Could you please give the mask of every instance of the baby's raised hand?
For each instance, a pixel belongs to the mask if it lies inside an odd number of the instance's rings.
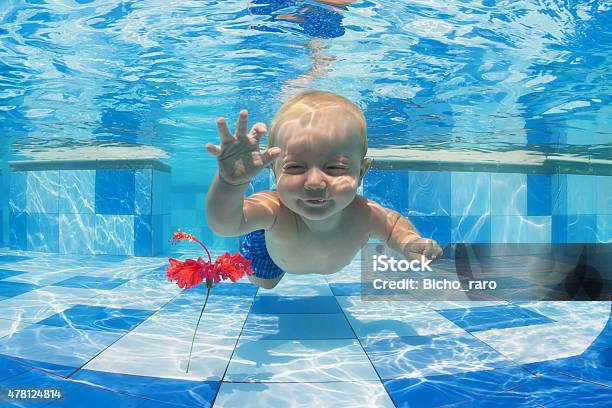
[[[220,177],[226,182],[233,185],[239,185],[247,183],[266,166],[277,158],[281,151],[277,146],[260,153],[259,144],[261,137],[267,132],[264,123],[256,123],[247,135],[248,111],[242,110],[239,115],[234,135],[231,134],[224,118],[219,118],[216,123],[222,145],[215,145],[208,142],[205,147],[209,153],[217,157]]]

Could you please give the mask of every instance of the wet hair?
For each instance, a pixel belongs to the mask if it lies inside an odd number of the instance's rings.
[[[366,155],[368,147],[367,142],[367,126],[365,116],[359,107],[346,98],[331,92],[311,90],[298,94],[283,104],[276,114],[272,122],[270,131],[268,135],[268,148],[274,147],[275,145],[279,130],[285,119],[288,114],[301,109],[309,109],[313,111],[330,107],[341,107],[350,113],[354,115],[359,125],[360,130],[359,134],[362,158]]]

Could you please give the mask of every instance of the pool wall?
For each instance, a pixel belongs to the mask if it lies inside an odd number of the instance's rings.
[[[169,248],[168,240],[172,232],[179,228],[195,234],[211,248],[234,250],[238,243],[237,237],[219,237],[207,227],[204,208],[206,191],[172,190],[169,168],[160,165],[131,163],[108,162],[78,169],[36,164],[11,164],[9,189],[10,211],[2,211],[8,244],[13,249],[66,253],[150,256],[191,247],[188,243]],[[365,196],[399,212],[410,219],[422,235],[444,243],[587,243],[612,242],[612,177],[608,175],[530,172],[526,173],[480,171],[424,171],[411,168],[391,169],[396,166],[378,159],[366,176],[361,191]],[[267,169],[256,177],[247,194],[275,187],[272,175]],[[212,180],[215,169],[211,168],[201,179]]]
[[[97,254],[151,256],[167,251],[168,243],[164,238],[168,229],[170,206],[170,174],[168,166],[152,161],[105,161],[96,160],[79,162],[14,162],[10,164],[9,183],[9,244],[11,249],[72,254]]]

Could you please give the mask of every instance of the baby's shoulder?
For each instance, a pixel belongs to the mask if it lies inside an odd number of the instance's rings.
[[[361,196],[357,196],[356,205],[356,215],[360,217],[360,219],[367,220],[368,229],[373,236],[384,235],[388,226],[391,211],[387,208],[375,201]]]
[[[354,207],[355,211],[358,211],[370,215],[384,214],[386,212],[386,208],[382,206],[377,202],[362,196],[356,195],[354,202]]]

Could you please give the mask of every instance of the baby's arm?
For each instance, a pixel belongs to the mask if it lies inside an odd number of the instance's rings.
[[[244,200],[244,195],[252,178],[275,159],[280,153],[280,148],[274,147],[262,153],[259,150],[259,142],[266,130],[265,125],[261,123],[254,125],[250,133],[246,133],[248,117],[247,110],[242,110],[239,116],[234,136],[231,134],[223,117],[217,120],[217,126],[221,141],[221,146],[208,143],[206,149],[217,158],[218,169],[207,195],[206,200],[206,212],[208,224],[215,233],[224,236],[235,236],[259,229],[269,229],[275,221],[276,214],[279,208],[279,202],[276,194],[271,192],[258,193]]]
[[[224,181],[217,172],[206,198],[206,213],[208,225],[217,234],[223,236],[239,236],[255,230],[271,228],[274,223],[279,206],[278,194],[268,191],[256,193],[244,200],[244,195],[249,184],[234,186]]]
[[[442,250],[438,244],[433,240],[421,237],[411,222],[396,211],[386,208],[371,200],[367,200],[367,204],[369,209],[369,216],[370,234],[383,242],[390,248],[403,254],[406,259],[420,259],[422,254],[428,259],[434,259],[439,258],[442,254]]]

